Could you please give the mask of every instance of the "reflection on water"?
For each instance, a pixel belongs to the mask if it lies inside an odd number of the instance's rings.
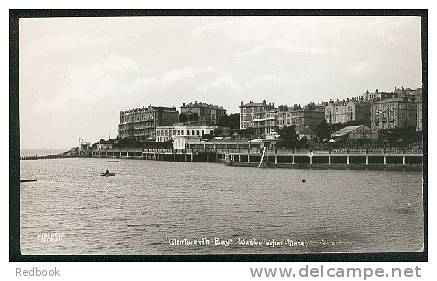
[[[21,199],[21,248],[23,254],[179,254],[260,253],[345,252],[420,251],[423,244],[422,174],[418,172],[275,169],[227,167],[219,163],[188,163],[135,160],[121,160],[117,162],[109,162],[104,159],[57,159],[53,160],[21,161],[21,177],[38,177],[38,182],[20,183]],[[100,177],[105,168],[116,173],[116,177]],[[209,240],[209,245],[189,244],[201,238]],[[51,238],[54,232],[63,235],[61,241]],[[255,241],[263,241],[263,245],[253,245]],[[304,246],[293,243],[297,241],[303,242]],[[171,241],[182,241],[178,246]]]

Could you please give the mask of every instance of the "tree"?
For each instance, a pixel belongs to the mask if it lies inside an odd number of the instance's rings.
[[[240,125],[240,114],[238,113],[234,113],[236,114],[226,115],[221,117],[217,123],[218,126],[226,127],[230,129],[239,129]]]
[[[244,138],[251,138],[255,135],[255,131],[254,128],[248,127],[250,128],[242,129],[241,129],[237,131],[238,135]]]
[[[299,149],[300,148],[309,148],[309,142],[306,136],[304,136],[298,140],[295,144],[295,147]]]
[[[229,127],[230,117],[227,115],[222,116],[219,120],[218,119],[217,125],[223,127]]]
[[[329,139],[330,137],[330,128],[326,121],[327,120],[324,120],[317,125],[316,124],[315,132],[317,137],[321,140],[325,139]]]
[[[238,113],[233,114],[229,115],[229,126],[227,126],[231,129],[239,129],[240,127],[240,114]]]
[[[188,118],[186,114],[185,113],[181,113],[180,112],[179,117],[178,119],[180,123],[184,123],[188,122]]]
[[[288,126],[281,128],[283,129],[278,129],[278,132],[281,137],[281,141],[279,142],[278,143],[278,147],[287,148],[293,148],[295,145],[297,140],[297,136],[294,125],[290,126]]]

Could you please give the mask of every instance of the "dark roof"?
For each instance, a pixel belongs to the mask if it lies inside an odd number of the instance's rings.
[[[202,107],[216,109],[225,110],[222,106],[214,105],[201,102],[197,102],[193,103],[191,102],[187,104],[184,103],[181,107],[182,108],[187,108]]]
[[[270,104],[266,103],[258,103],[251,102],[247,103],[241,106],[246,107],[255,107],[268,106],[274,108],[274,106]]]
[[[131,109],[122,111],[120,111],[120,114],[127,114],[141,112],[154,112],[160,110],[165,110],[175,112],[177,112],[175,107],[154,106],[147,106],[149,107],[135,108]]]
[[[357,125],[355,126],[348,126],[339,130],[335,132],[330,136],[335,137],[341,137],[346,135],[358,129],[363,128],[361,129],[376,131],[368,127],[363,125]]]

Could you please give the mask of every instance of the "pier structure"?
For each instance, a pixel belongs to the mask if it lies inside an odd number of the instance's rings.
[[[233,151],[225,154],[224,160],[226,165],[231,166],[249,166],[295,168],[327,169],[397,169],[422,170],[423,155],[421,151],[367,151],[363,150],[359,151],[348,150],[342,151],[327,151],[281,150],[267,150],[263,158],[262,151],[241,152]]]
[[[188,143],[187,142],[186,149],[147,148],[119,148],[100,150],[94,150],[90,153],[92,157],[101,158],[115,158],[138,159],[166,161],[189,162],[224,162],[225,154],[234,151],[253,153],[257,152],[260,148],[261,143],[251,143],[247,141],[237,140],[214,140],[206,142]]]
[[[263,157],[263,149],[255,148],[247,149],[237,148],[195,149],[190,149],[179,150],[171,149],[117,149],[101,151],[92,151],[92,157],[103,158],[113,158],[136,159],[177,162],[222,162],[228,166],[270,167],[289,168],[330,169],[391,169],[422,170],[423,155],[421,151],[368,151],[362,150],[358,151],[348,150],[319,151],[282,149],[280,150],[270,149],[266,149]]]
[[[188,145],[187,149],[145,148],[111,148],[90,150],[89,155],[79,155],[67,152],[57,155],[21,157],[21,160],[51,159],[77,157],[110,158],[179,162],[221,162],[228,166],[268,167],[289,168],[324,169],[365,169],[422,170],[423,164],[423,154],[421,150],[394,149],[355,150],[351,149],[334,149],[327,151],[314,151],[306,149],[276,149],[268,148],[257,143],[243,143],[236,141],[230,142],[216,141],[218,142],[199,143]]]
[[[186,149],[128,149],[116,149],[97,151],[92,151],[91,157],[98,158],[115,158],[128,159],[164,161],[179,162],[215,162],[219,161],[224,158],[224,152],[220,153],[214,152],[210,150]]]

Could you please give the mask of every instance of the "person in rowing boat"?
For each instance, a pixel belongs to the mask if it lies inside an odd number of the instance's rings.
[[[106,169],[105,175],[109,175],[109,173],[110,173],[108,169]]]

